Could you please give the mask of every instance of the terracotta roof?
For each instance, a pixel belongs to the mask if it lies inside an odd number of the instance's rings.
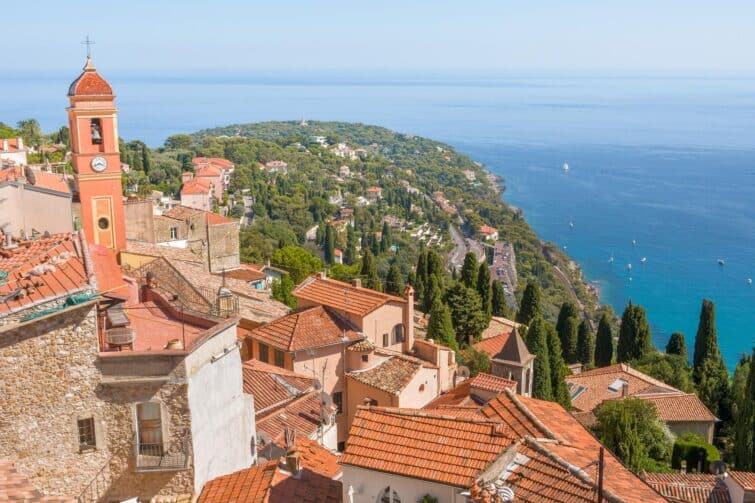
[[[504,393],[506,389],[515,391],[517,386],[517,382],[485,373],[480,373],[476,376],[466,380],[447,392],[441,395],[426,405],[424,409],[437,409],[443,407],[453,406],[474,407],[479,410],[480,406],[484,404],[485,400],[475,394],[475,390],[480,390],[498,394]]]
[[[657,413],[659,419],[665,422],[691,422],[695,421],[708,422],[716,421],[717,419],[695,394],[686,394],[663,394],[645,395],[647,394],[634,395],[638,398],[653,402],[655,405]]]
[[[92,261],[97,284],[97,293],[103,295],[124,298],[128,298],[128,289],[123,279],[123,274],[118,264],[114,250],[101,245],[91,243],[88,245]]]
[[[12,167],[0,170],[0,183],[16,181],[18,178],[25,177],[27,185],[70,195],[71,191],[66,178],[62,175],[32,169],[27,167],[14,166]]]
[[[32,486],[28,479],[18,472],[13,463],[9,461],[0,460],[0,501],[21,501],[29,503],[73,503],[77,501],[75,497],[66,497],[44,496]]]
[[[482,372],[467,380],[472,389],[478,389],[493,392],[497,394],[503,393],[507,390],[515,391],[518,382]]]
[[[198,194],[206,194],[210,192],[211,188],[211,183],[207,180],[203,178],[192,178],[184,183],[181,189],[181,194],[195,195]]]
[[[354,371],[347,373],[348,377],[391,394],[398,395],[408,385],[411,380],[423,366],[422,364],[409,358],[398,356],[393,356],[372,368],[362,371]]]
[[[740,486],[744,489],[748,491],[755,491],[755,472],[729,471],[728,473],[731,478]]]
[[[356,287],[351,284],[331,279],[322,278],[318,276],[310,276],[297,286],[293,293],[295,297],[324,305],[342,311],[359,316],[364,316],[385,304],[391,302],[406,303],[405,299],[362,287]]]
[[[420,411],[374,407],[359,407],[352,423],[346,449],[341,458],[341,465],[350,465],[463,488],[470,487],[478,474],[502,453],[515,439],[512,431],[493,421],[445,416],[429,411]]]
[[[284,445],[284,432],[286,428],[295,432],[297,437],[311,438],[317,431],[321,423],[321,400],[319,391],[311,391],[281,407],[257,417],[256,428],[258,434],[266,434],[270,442],[280,445]],[[258,449],[262,450],[267,444],[263,442],[258,442]]]
[[[246,281],[258,281],[266,279],[266,274],[248,265],[242,263],[238,269],[224,271],[226,278],[231,278]],[[220,274],[222,278],[222,273],[220,273]]]
[[[5,138],[0,140],[0,151],[5,152],[16,152],[20,150],[19,145],[18,138]],[[8,143],[8,149],[4,150],[2,147],[5,141],[9,142]],[[28,150],[25,146],[23,150]]]
[[[220,168],[211,164],[204,164],[199,166],[196,170],[196,176],[201,177],[217,177],[221,176],[222,172]]]
[[[85,246],[77,233],[64,233],[37,240],[20,242],[15,249],[0,248],[0,270],[8,275],[5,279],[0,279],[0,315],[45,300],[50,300],[90,289],[90,277],[93,273],[89,258],[84,256]]]
[[[500,352],[510,336],[511,332],[507,332],[499,335],[484,339],[474,344],[473,346],[476,350],[484,352],[491,358]]]
[[[233,162],[222,158],[210,157],[212,158],[202,157],[196,157],[192,159],[192,164],[197,165],[206,164],[210,164],[215,165],[224,169],[229,169],[234,167]]]
[[[254,339],[279,349],[290,352],[348,342],[358,340],[363,337],[347,321],[321,306],[316,306],[298,311],[251,330],[250,336]]]
[[[583,388],[579,394],[572,397],[572,406],[579,411],[592,411],[601,403],[607,399],[618,398],[622,396],[622,389],[619,385],[615,391],[608,388],[620,378],[628,384],[628,394],[632,395],[652,387],[655,391],[666,390],[673,393],[681,393],[680,391],[638,371],[625,364],[621,363],[606,367],[594,369],[577,374],[573,374],[566,377],[567,382]]]
[[[499,335],[511,333],[513,328],[521,326],[518,322],[501,317],[493,316],[487,327],[483,331],[481,335],[481,340],[488,339]]]
[[[359,341],[348,346],[347,349],[350,351],[361,352],[374,350],[377,347],[368,339],[366,338]]]
[[[644,473],[640,476],[652,487],[662,495],[674,502],[697,503],[731,503],[730,494],[723,480],[717,476],[712,474],[670,473]]]
[[[371,193],[378,193],[382,191],[382,187],[372,186],[366,189],[366,192]]]
[[[71,84],[68,92],[68,96],[112,96],[113,92],[111,87],[104,78],[99,75],[93,65],[90,58],[88,58],[82,74],[75,80]]]
[[[313,378],[292,372],[288,370],[255,360],[249,360],[242,365],[243,383],[243,389],[245,393],[253,395],[255,412],[260,413],[271,407],[283,404],[313,389]]]
[[[490,235],[497,232],[496,228],[485,225],[484,225],[480,227],[480,232],[485,235]]]
[[[275,460],[221,477],[212,480],[206,484],[197,503],[279,503],[290,502],[313,503],[340,503],[342,499],[342,483],[332,479],[340,474],[336,458],[333,454],[311,441],[302,439],[296,442],[296,449],[300,456],[301,472],[295,477],[287,471],[283,463]]]

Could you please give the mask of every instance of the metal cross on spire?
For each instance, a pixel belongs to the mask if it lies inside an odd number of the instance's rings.
[[[89,35],[87,35],[84,41],[81,42],[82,45],[86,45],[87,47],[87,58],[91,58],[91,45],[95,45],[95,41],[91,40],[90,39]]]

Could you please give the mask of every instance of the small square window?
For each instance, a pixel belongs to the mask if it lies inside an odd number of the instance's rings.
[[[369,360],[369,355],[367,354],[363,354],[365,355],[361,355],[361,358],[362,362],[368,362]]]
[[[177,240],[178,238],[178,228],[176,227],[171,227],[170,230],[170,239],[173,240]]]
[[[275,365],[278,367],[284,368],[284,352],[280,350],[276,349],[275,348],[274,353]]]
[[[345,449],[345,442],[343,441],[337,443],[337,449],[339,452],[343,452]]]
[[[94,418],[90,417],[88,418],[78,419],[77,424],[79,440],[79,450],[82,451],[96,449],[96,438]]]
[[[369,399],[369,405],[372,406],[376,406],[378,405],[378,401],[375,399]]]
[[[342,392],[334,392],[332,396],[334,406],[336,407],[336,413],[338,414],[342,413],[343,399]]]
[[[389,345],[389,335],[388,333],[384,333],[383,336],[383,346],[386,347]]]
[[[265,363],[269,363],[269,349],[267,345],[259,343],[259,360]]]

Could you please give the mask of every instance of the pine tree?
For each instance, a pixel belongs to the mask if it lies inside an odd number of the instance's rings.
[[[363,279],[364,287],[379,291],[383,289],[377,272],[377,268],[372,253],[368,250],[366,250],[362,258],[362,265],[360,275]]]
[[[553,325],[546,323],[548,349],[549,349],[551,379],[553,399],[568,410],[571,408],[571,402],[570,393],[565,379],[567,372],[566,365],[563,356],[559,337],[557,331]]]
[[[442,302],[440,298],[436,298],[430,311],[430,318],[427,328],[427,337],[432,339],[443,345],[447,346],[455,351],[459,350],[449,308]]]
[[[578,361],[582,363],[585,368],[591,368],[594,366],[595,344],[595,336],[589,321],[585,319],[580,324],[578,330],[578,336],[577,351]]]
[[[745,374],[742,379],[746,382],[741,397],[735,395],[735,402],[737,406],[734,427],[734,455],[736,468],[741,471],[755,471],[755,362],[755,347],[749,360],[744,357],[738,366],[735,376],[740,373]]]
[[[468,288],[476,288],[477,283],[478,265],[477,258],[475,254],[469,251],[465,256],[461,272],[461,282]]]
[[[533,366],[533,379],[532,396],[544,400],[553,400],[552,383],[552,379],[550,365],[550,358],[545,323],[541,316],[537,315],[531,320],[526,337],[526,344],[530,352],[536,357]]]
[[[683,333],[679,332],[673,332],[667,344],[666,349],[666,354],[672,354],[681,356],[687,362],[688,357],[685,337]]]
[[[619,338],[617,346],[617,362],[626,362],[637,359],[641,359],[646,355],[653,351],[650,327],[647,321],[644,308],[638,305],[633,305],[630,301],[624,311],[622,318],[619,334]]]
[[[389,294],[399,296],[403,295],[404,285],[403,279],[398,265],[395,261],[390,267],[386,279],[385,292]]]
[[[613,334],[608,316],[604,313],[599,322],[596,339],[595,360],[595,367],[604,367],[612,364],[614,348]]]
[[[492,315],[492,291],[490,273],[487,263],[484,261],[480,266],[478,270],[477,281],[477,289],[482,301],[483,309],[489,317]]]
[[[519,311],[517,312],[516,321],[525,325],[528,325],[535,317],[541,313],[540,302],[541,304],[541,296],[539,288],[536,283],[529,281],[525,289],[522,298]]]
[[[506,298],[503,283],[497,280],[494,280],[492,285],[491,300],[492,315],[506,318],[510,316],[510,314]]]
[[[325,229],[324,249],[325,253],[324,254],[325,262],[328,264],[333,264],[335,261],[335,234],[332,226],[328,224]]]

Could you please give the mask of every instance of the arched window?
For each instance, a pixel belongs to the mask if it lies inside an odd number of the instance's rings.
[[[392,332],[392,343],[394,344],[399,343],[404,341],[404,329],[403,324],[398,324],[393,327]]]
[[[386,487],[378,498],[376,503],[402,503],[396,491],[391,489],[391,487]]]

